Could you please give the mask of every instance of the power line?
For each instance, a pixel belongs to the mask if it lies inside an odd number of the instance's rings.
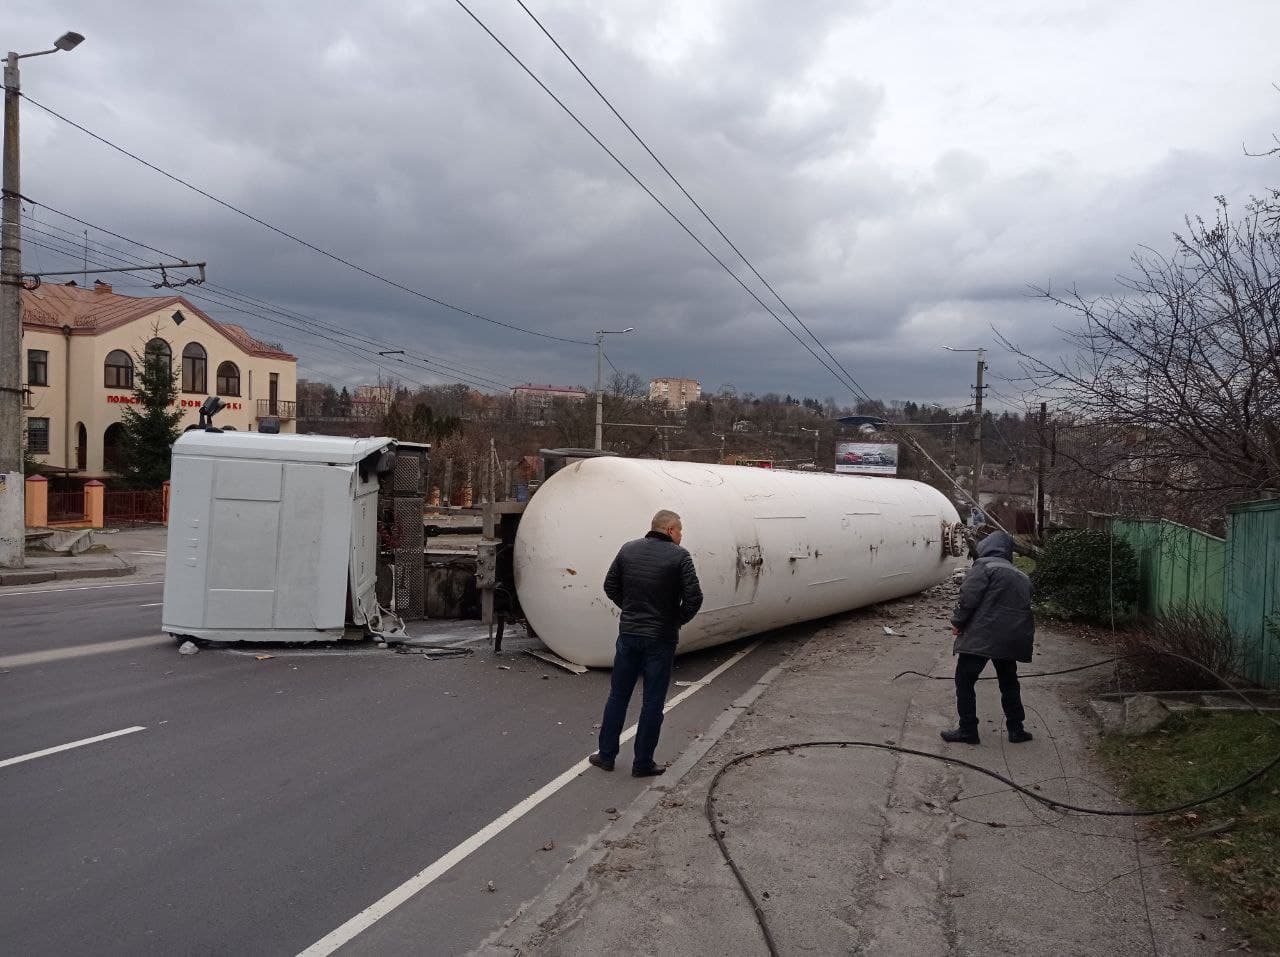
[[[341,336],[373,345],[387,347],[391,344],[360,335],[283,308],[271,303],[228,288],[207,283],[201,288],[210,295],[222,298],[205,298],[189,292],[190,297],[262,319],[302,333],[336,341],[329,336],[317,334],[314,330],[279,321],[255,312],[248,312],[222,300],[230,299],[238,303],[252,305]],[[467,367],[458,362],[459,368],[432,355],[421,355],[398,349],[408,360],[417,360],[425,364],[427,371],[439,374],[443,371],[483,390],[498,388],[503,390],[510,389],[507,384],[484,375],[480,371],[468,372]],[[144,265],[141,261],[122,250],[104,243],[97,243],[102,255],[125,265]],[[78,241],[78,237],[54,224],[41,222],[36,226],[29,220],[27,230],[69,245],[70,241],[38,227],[47,226]],[[157,252],[164,252],[108,230],[102,230],[124,241]],[[44,245],[31,240],[32,244],[69,256],[73,255],[71,250]],[[79,223],[86,222],[75,217],[67,216]],[[390,372],[388,367],[375,363],[378,367]],[[34,203],[52,211],[61,213],[47,206]],[[74,256],[80,256],[81,250],[75,249]],[[170,253],[162,254],[179,258]],[[102,228],[86,223],[96,229]]]
[[[524,62],[513,50],[509,47],[461,0],[454,0],[524,72],[658,205],[733,279],[794,338],[842,384],[858,393],[863,391],[851,378],[843,377],[806,342],[749,286],[666,204],[576,115]]]
[[[382,358],[381,353],[322,333],[286,322],[261,313],[241,308],[219,299],[205,296],[187,289],[184,293],[185,297],[224,308],[236,313],[274,323],[304,334],[336,344],[341,350],[323,346],[312,346],[349,356],[353,354],[366,356],[365,361],[388,374],[397,375],[421,386],[429,386],[431,383],[379,362],[373,356]],[[69,250],[64,239],[55,236],[54,240],[63,244],[58,246],[27,239],[28,244],[65,256],[81,256],[81,249]],[[117,255],[106,254],[116,262],[106,262],[92,256],[87,260],[96,266],[112,267],[122,262],[128,265],[135,265]],[[493,388],[459,374],[458,379],[484,392]],[[393,355],[392,358],[415,369],[422,368]],[[120,269],[130,275],[140,274],[142,269]],[[50,236],[42,230],[32,229],[31,231]],[[435,370],[424,369],[435,374]]]
[[[765,287],[819,347],[838,367],[855,393],[870,401],[869,396],[840,362],[766,279],[698,201],[690,193],[670,169],[656,154],[647,143],[585,72],[557,39],[522,0],[515,0],[518,4],[590,87],[593,91],[681,192]]]
[[[312,243],[241,208],[148,161],[37,101],[22,92],[23,98],[45,112],[69,125],[95,140],[178,184],[271,231],[347,267],[404,292],[474,319],[534,336],[560,342],[582,345],[595,345],[589,341],[552,335],[486,316],[448,302],[394,280]]]
[[[553,92],[509,46],[505,43],[461,0],[454,1],[586,134],[673,220],[785,330],[840,382],[856,396],[871,403],[871,397],[832,354],[821,341],[767,282],[759,274],[742,253],[725,237],[726,241],[760,279],[797,322],[831,360],[830,363],[820,355],[774,310],[732,269],[665,203],[617,155],[614,151],[609,148],[562,99]],[[976,495],[966,491],[952,475],[926,450],[910,436],[885,429],[898,436],[917,451],[965,498],[977,504]],[[681,186],[680,188],[708,219],[720,234],[725,236],[705,212]],[[621,119],[620,114],[609,104],[611,110]],[[586,78],[585,74],[579,67],[578,72]],[[557,47],[564,53],[563,48],[556,42]],[[600,96],[598,88],[591,84]],[[656,162],[657,157],[649,150]],[[544,27],[543,32],[551,36]],[[648,146],[641,141],[647,150]],[[674,177],[668,170],[668,175]],[[992,522],[1000,527],[998,522]]]

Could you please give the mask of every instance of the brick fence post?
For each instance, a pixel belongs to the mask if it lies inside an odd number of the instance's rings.
[[[85,522],[94,528],[104,528],[104,500],[105,486],[101,481],[91,480],[84,485],[85,502],[84,506],[85,512]]]
[[[46,477],[38,475],[26,477],[25,484],[25,526],[36,528],[48,526],[48,481]]]

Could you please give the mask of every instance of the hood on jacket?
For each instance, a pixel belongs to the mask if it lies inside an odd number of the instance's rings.
[[[998,531],[989,535],[977,544],[977,558],[1001,558],[1007,561],[1012,561],[1013,555],[1013,540],[1006,532]]]

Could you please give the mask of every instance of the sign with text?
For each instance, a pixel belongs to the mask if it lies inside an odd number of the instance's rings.
[[[128,404],[132,405],[141,404],[141,400],[136,394],[108,394],[106,400],[108,404]],[[178,407],[186,409],[199,409],[205,400],[197,399],[178,399],[170,402],[170,407]],[[244,407],[240,401],[225,401],[224,410],[240,410]]]
[[[898,464],[898,445],[893,443],[876,443],[842,442],[836,444],[835,469],[836,473],[846,473],[896,476]]]

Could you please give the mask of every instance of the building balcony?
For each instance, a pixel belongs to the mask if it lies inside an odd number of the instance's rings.
[[[281,420],[292,420],[296,418],[296,402],[283,400],[259,399],[257,403],[257,411],[256,415],[258,419],[270,417],[277,418]]]

